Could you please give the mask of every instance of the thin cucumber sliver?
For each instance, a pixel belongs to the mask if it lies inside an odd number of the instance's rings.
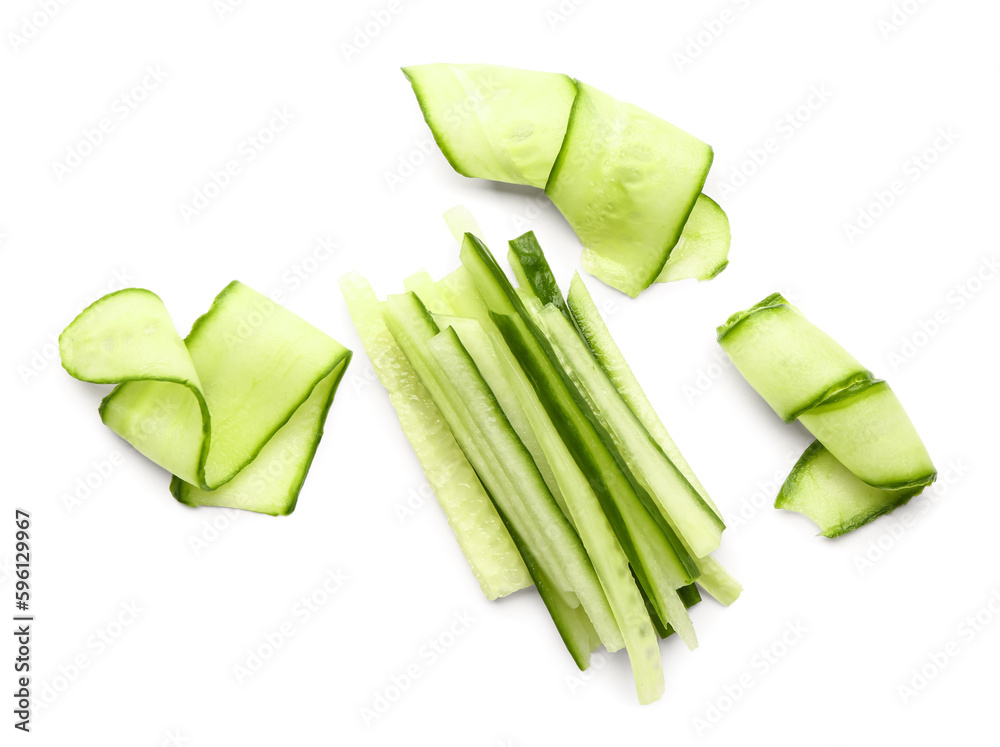
[[[209,311],[197,320],[187,338],[181,341],[160,298],[148,291],[130,288],[104,297],[83,311],[59,337],[63,366],[73,377],[96,383],[118,384],[102,403],[100,411],[103,422],[147,457],[175,475],[171,490],[177,499],[190,505],[222,505],[275,515],[291,513],[318,444],[330,403],[351,357],[350,351],[299,317],[236,280],[218,294]]]

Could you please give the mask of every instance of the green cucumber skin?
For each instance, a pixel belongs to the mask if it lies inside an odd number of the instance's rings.
[[[550,303],[556,306],[566,317],[571,318],[562,293],[540,246],[533,232],[529,231],[509,242],[510,252],[509,260],[517,275],[520,285],[530,290],[544,305]]]
[[[799,512],[815,522],[825,538],[836,538],[865,525],[907,503],[935,481],[933,475],[924,484],[894,489],[875,488],[859,479],[845,467],[818,441],[814,441],[803,453],[784,482],[775,500],[775,508]],[[843,510],[846,500],[841,500],[831,512],[828,505],[838,493],[845,493],[859,505],[855,510],[845,515]],[[829,513],[837,514],[836,518],[824,516]]]

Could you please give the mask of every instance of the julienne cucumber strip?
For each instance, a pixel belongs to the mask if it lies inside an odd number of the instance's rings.
[[[432,396],[496,504],[557,587],[576,596],[609,652],[624,646],[621,634],[592,564],[575,532],[553,499],[529,454],[511,427],[488,386],[452,329],[439,330],[415,294],[389,296],[385,316],[388,327]]]
[[[639,421],[594,359],[586,345],[568,320],[554,306],[548,305],[539,312],[538,321],[566,371],[600,419],[602,425],[611,435],[630,469],[648,493],[655,497],[665,519],[696,557],[704,557],[718,548],[724,524],[721,519],[706,503],[675,466],[663,453]]]
[[[532,233],[513,241],[509,258],[522,287],[515,290],[485,245],[467,229],[479,230],[468,211],[452,210],[446,217],[460,244],[461,267],[438,282],[422,271],[404,280],[406,292],[379,304],[365,283],[365,301],[400,357],[392,371],[406,371],[417,380],[456,448],[460,450],[544,602],[566,646],[580,669],[588,666],[591,652],[602,643],[610,652],[624,646],[629,653],[640,703],[659,699],[665,686],[657,638],[677,633],[691,649],[698,645],[687,608],[700,601],[699,585],[727,604],[739,595],[740,587],[706,551],[700,558],[692,548],[713,549],[719,541],[698,533],[703,525],[721,533],[721,522],[712,506],[671,461],[594,354],[564,298]]]
[[[585,285],[578,274],[574,274],[567,300],[569,316],[588,345],[594,357],[614,385],[620,395],[664,453],[721,519],[721,514],[666,430],[613,339]],[[534,270],[525,276],[525,282],[540,300],[562,298],[557,283],[533,234],[529,233],[510,242],[511,251],[509,256],[511,263],[520,262],[525,254],[531,254],[528,263]],[[727,606],[737,599],[742,591],[742,587],[719,562],[710,556],[693,559],[699,570],[698,584],[718,601]]]
[[[143,289],[132,288],[107,295],[80,313],[60,336],[60,352],[64,368],[77,379],[118,385],[101,403],[102,422],[154,462],[174,474],[170,490],[177,500],[192,506],[225,506],[274,515],[291,514],[323,432],[324,422],[337,387],[350,361],[351,352],[298,316],[235,280],[217,296],[208,312],[196,321],[189,335],[182,341],[158,296]]]
[[[457,443],[435,404],[385,325],[376,295],[360,275],[353,273],[341,278],[340,287],[355,326],[376,374],[387,391],[404,433],[412,446],[460,547],[487,599],[495,599],[531,585],[532,580],[513,541],[473,468]]]
[[[662,668],[653,625],[629,568],[629,563],[596,497],[514,357],[506,347],[495,346],[480,324],[474,320],[459,320],[454,327],[486,381],[506,381],[506,388],[511,392],[543,449],[546,462],[550,465],[563,497],[564,510],[576,529],[597,573],[620,628],[632,663],[640,703],[651,703],[662,695],[664,687]]]
[[[720,344],[746,379],[787,422],[796,418],[817,437],[818,446],[811,446],[796,465],[782,489],[778,503],[816,518],[826,536],[836,536],[860,526],[897,507],[935,480],[937,474],[927,450],[895,394],[885,382],[877,379],[848,353],[776,292],[744,311],[735,314],[717,330]]]
[[[676,594],[676,589],[689,584],[698,575],[697,567],[657,510],[624,468],[609,436],[600,432],[587,406],[556,362],[556,354],[532,321],[522,302],[484,244],[472,235],[466,235],[460,254],[462,262],[491,309],[491,315],[512,352],[525,371],[599,498],[620,542],[664,624],[676,622],[682,628],[687,628],[686,613]],[[689,645],[695,645],[694,635],[686,635]]]
[[[428,64],[404,68],[425,119],[443,154],[458,174],[543,188],[584,244],[584,267],[602,280],[633,296],[652,283],[691,278],[710,279],[726,268],[730,241],[729,222],[718,204],[700,193],[712,161],[712,148],[664,120],[567,76],[492,65]]]

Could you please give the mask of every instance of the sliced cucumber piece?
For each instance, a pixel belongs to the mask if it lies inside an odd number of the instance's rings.
[[[463,175],[544,188],[563,139],[576,91],[574,80],[565,75],[478,64],[459,65],[438,63],[406,67],[402,70],[410,81],[424,116],[441,150],[456,171]]]
[[[731,236],[729,220],[722,208],[711,198],[704,194],[700,194],[684,227],[681,237],[671,251],[668,259],[655,282],[669,282],[687,279],[708,280],[722,272],[728,265],[728,255],[731,242]]]
[[[553,347],[564,368],[614,441],[630,470],[647,492],[655,498],[664,518],[696,557],[705,557],[719,546],[724,523],[656,444],[614,387],[570,322],[552,305],[542,308],[537,320]]]
[[[622,636],[593,567],[578,537],[553,499],[530,455],[523,445],[453,329],[440,332],[416,295],[409,293],[389,297],[385,317],[389,329],[440,409],[446,421],[498,507],[509,520],[548,576],[558,588],[579,599],[607,648],[613,651],[623,646]]]
[[[887,489],[928,485],[934,478],[936,473],[929,454],[897,397],[885,381],[877,381],[838,397],[828,400],[801,414],[798,418],[826,448],[855,475],[868,484]]]
[[[872,375],[840,345],[808,320],[802,313],[779,294],[774,293],[749,309],[735,314],[718,329],[717,341],[744,377],[786,422],[792,422],[803,412],[846,389],[872,380]]]
[[[936,474],[928,453],[901,404],[885,382],[874,378],[858,361],[776,292],[747,310],[733,315],[718,331],[719,343],[744,377],[786,422],[798,418],[852,473],[872,486],[889,489],[929,484]]]
[[[484,244],[471,235],[467,235],[461,253],[463,264],[491,308],[491,315],[514,356],[530,380],[537,394],[597,496],[640,582],[665,623],[669,622],[676,589],[691,583],[698,572],[697,566],[644,490],[631,477],[613,450],[613,439],[601,432],[586,403],[557,363],[555,352],[530,317],[522,302]]]
[[[196,321],[186,340],[181,340],[159,298],[148,291],[130,288],[104,297],[83,311],[62,333],[59,346],[64,366],[70,374],[85,381],[119,384],[101,403],[101,420],[146,456],[175,475],[170,490],[179,501],[192,505],[222,505],[276,515],[291,513],[318,444],[330,403],[352,353],[298,316],[235,280],[217,296],[209,311]]]
[[[705,182],[713,157],[711,147],[671,124],[631,104],[626,103],[580,82],[563,143],[545,188],[546,193],[574,229],[584,246],[583,267],[601,280],[634,297],[657,278],[677,242]]]
[[[851,531],[906,503],[924,489],[925,485],[893,489],[880,489],[863,482],[841,463],[818,440],[806,449],[783,484],[775,502],[775,507],[800,513],[808,517],[818,525],[823,536],[833,538]]]
[[[505,413],[525,418],[543,452],[542,457],[551,470],[558,485],[564,511],[577,531],[590,558],[616,618],[632,663],[640,703],[653,702],[662,695],[664,685],[659,653],[653,626],[630,570],[627,557],[621,548],[596,496],[539,400],[529,381],[506,345],[494,345],[481,325],[473,320],[458,320],[452,325],[483,376],[495,393],[499,390],[511,392],[514,401],[509,405],[497,394]]]
[[[339,283],[353,321],[376,374],[387,391],[404,433],[412,445],[429,483],[486,598],[495,599],[531,585],[532,581],[519,553],[473,468],[457,443],[435,404],[386,326],[376,297],[369,284],[359,275],[353,273],[344,276]]]
[[[578,274],[574,275],[567,298],[572,317],[588,344],[594,356],[625,402],[665,454],[712,509],[721,520],[721,514],[659,418],[609,331],[587,288]]]
[[[543,304],[553,304],[569,319],[569,312],[560,289],[534,233],[530,231],[509,242],[508,261],[521,288],[528,290]]]

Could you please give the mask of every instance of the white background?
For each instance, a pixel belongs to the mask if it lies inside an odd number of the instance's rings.
[[[891,2],[695,2],[477,3],[437,0],[360,3],[248,1],[222,16],[210,0],[150,4],[107,0],[62,5],[26,44],[15,38],[45,4],[15,0],[0,12],[0,174],[4,509],[0,523],[0,611],[13,615],[13,508],[33,512],[34,693],[61,690],[48,707],[35,709],[32,735],[12,734],[12,701],[3,702],[3,743],[137,745],[401,744],[534,745],[601,742],[856,744],[994,741],[1000,620],[969,636],[963,623],[1000,590],[996,528],[996,323],[1000,280],[974,280],[995,251],[998,145],[996,3],[909,1],[893,26]],[[667,695],[652,707],[637,706],[626,655],[607,656],[583,685],[534,591],[497,603],[485,602],[432,499],[401,518],[398,507],[428,494],[423,476],[361,349],[336,287],[340,274],[358,269],[386,294],[421,266],[439,277],[458,262],[440,213],[460,201],[473,209],[494,247],[533,227],[564,284],[579,261],[579,244],[555,210],[531,191],[474,182],[455,175],[433,145],[399,66],[429,61],[486,62],[566,72],[663,116],[715,146],[716,162],[706,188],[728,210],[734,235],[729,269],[711,283],[656,286],[634,302],[591,279],[589,284],[633,368],[698,474],[731,521],[719,556],[745,586],[744,596],[728,610],[709,600],[692,610],[702,647],[692,655],[674,638],[663,643]],[[234,277],[262,291],[284,290],[287,306],[356,351],[295,514],[281,519],[182,507],[167,492],[168,478],[102,426],[95,410],[105,389],[74,381],[54,361],[51,340],[82,306],[116,285],[116,273],[161,295],[182,333]],[[790,294],[807,315],[895,388],[947,480],[908,507],[835,542],[817,536],[808,519],[769,508],[776,485],[810,437],[798,426],[784,425],[720,357],[714,326],[776,289]],[[186,223],[178,208],[234,157],[242,171],[201,214]],[[233,669],[285,623],[294,633],[249,681],[239,684]],[[114,128],[78,167],[59,179],[52,167],[106,116]],[[907,705],[897,689],[951,641],[958,654]],[[251,161],[240,144],[267,124],[275,107],[290,110],[295,120]],[[361,713],[412,663],[422,675],[372,724]],[[844,230],[896,179],[902,191],[853,244]],[[348,579],[307,621],[292,610],[338,568]],[[419,653],[463,612],[475,620],[435,662]],[[167,75],[125,119],[117,102],[158,65]],[[121,461],[79,506],[64,500],[114,453]],[[289,281],[327,235],[340,247],[296,285]],[[759,656],[796,623],[806,631],[766,669]],[[1,692],[11,693],[13,646],[4,635]],[[113,622],[134,601],[139,616],[122,630]],[[363,26],[374,14],[390,20],[369,40]],[[773,150],[756,170],[743,162],[766,144]],[[735,190],[723,187],[739,169],[753,172]],[[213,520],[224,528],[197,553],[192,540],[211,538]],[[932,152],[942,127],[958,139]],[[706,729],[712,705],[727,712]]]

